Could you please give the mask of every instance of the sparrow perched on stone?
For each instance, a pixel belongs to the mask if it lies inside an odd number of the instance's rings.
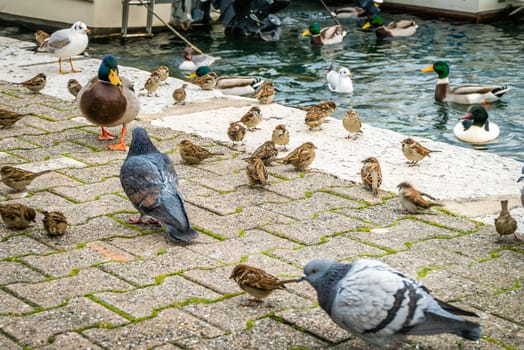
[[[271,164],[276,158],[278,154],[278,151],[273,141],[266,141],[255,150],[251,155],[252,156],[260,158],[264,163],[267,166],[271,166]]]
[[[156,92],[160,86],[161,84],[161,79],[159,74],[155,70],[149,77],[146,81],[143,88],[140,90],[147,90],[147,95],[149,98],[153,92],[157,97],[159,96],[157,92]]]
[[[25,170],[11,166],[5,166],[0,169],[0,174],[1,180],[4,184],[18,192],[22,191],[36,178],[44,174],[51,172],[51,170],[46,170],[38,172],[33,172]]]
[[[358,138],[359,133],[362,133],[361,127],[361,123],[360,119],[359,119],[356,111],[352,110],[349,110],[345,112],[345,113],[342,121],[344,129],[349,133],[347,137],[345,138],[349,139],[351,137],[355,140],[357,136]]]
[[[233,146],[235,146],[235,142],[241,142],[243,145],[243,140],[245,136],[246,130],[246,128],[239,122],[231,122],[228,128],[227,133],[228,137],[233,141]]]
[[[378,161],[375,157],[369,157],[362,161],[363,165],[361,169],[361,176],[364,186],[372,190],[373,195],[378,196],[378,189],[382,182],[382,175],[380,165]]]
[[[166,82],[167,85],[166,79],[167,80],[169,76],[169,69],[167,66],[163,65],[161,66],[160,66],[153,72],[155,72],[159,75],[161,83],[162,82]]]
[[[82,85],[75,79],[69,79],[67,86],[68,90],[73,96],[77,97],[77,96],[79,92],[82,88]]]
[[[38,74],[32,78],[21,83],[18,83],[25,87],[31,91],[35,93],[39,93],[46,85],[46,76],[44,73],[40,73]]]
[[[25,205],[18,203],[12,203],[14,204],[2,205],[0,207],[0,215],[4,223],[8,228],[21,229],[26,228],[30,226],[31,222],[35,222],[36,213],[34,209]]]
[[[426,197],[432,200],[436,199],[428,194],[421,192],[416,189],[410,184],[406,182],[401,182],[398,186],[400,203],[403,210],[413,214],[417,213],[420,210],[428,209],[434,206],[442,206],[442,204],[437,202],[433,202],[425,199],[422,197]]]
[[[508,200],[501,200],[501,212],[498,217],[494,220],[497,233],[499,233],[499,240],[502,236],[507,235],[515,234],[517,227],[517,223],[515,219],[511,216],[508,210]],[[518,239],[516,235],[514,236]]]
[[[34,33],[34,37],[40,47],[50,36],[48,33],[40,29]]]
[[[259,100],[260,103],[265,104],[270,104],[273,100],[273,98],[275,94],[275,90],[272,82],[265,82],[256,92],[254,96],[255,98]]]
[[[223,155],[223,153],[217,152],[211,152],[204,148],[191,142],[190,140],[184,139],[179,144],[179,149],[180,155],[183,160],[189,164],[200,164],[203,160],[215,155]]]
[[[68,223],[66,218],[64,214],[58,211],[46,212],[48,211],[42,211],[43,216],[44,214],[44,219],[42,220],[44,228],[48,234],[48,235],[53,236],[63,235],[67,228]]]
[[[289,139],[290,135],[289,132],[284,124],[279,124],[277,125],[276,125],[272,133],[272,140],[276,145],[280,145],[285,147],[281,150],[283,151],[287,151],[287,147],[285,146],[289,143]]]
[[[416,165],[418,162],[427,156],[430,156],[430,153],[435,152],[442,152],[438,150],[430,150],[420,144],[420,143],[409,137],[400,142],[402,146],[402,151],[405,157],[409,160],[408,163],[412,166]]]
[[[18,121],[24,117],[28,115],[32,115],[34,114],[30,113],[23,114],[12,111],[9,111],[4,109],[0,109],[0,126],[3,128],[8,128],[12,126]]]
[[[247,127],[248,131],[252,131],[259,130],[259,128],[255,127],[262,121],[262,117],[260,108],[257,106],[253,106],[243,115],[239,121],[240,122],[241,122]]]
[[[325,120],[328,117],[336,110],[336,103],[329,101],[327,102],[323,102],[313,106],[307,110],[305,117],[305,122],[308,127],[311,130],[317,127],[321,130],[321,125]]]
[[[268,181],[268,173],[263,161],[259,158],[254,156],[249,157],[244,160],[247,162],[246,170],[246,174],[249,182],[251,186],[258,185],[264,186],[268,184],[267,179]]]
[[[211,90],[216,86],[217,80],[218,77],[216,73],[212,71],[204,75],[193,80],[193,84],[195,84],[199,86],[202,90]]]
[[[276,159],[276,161],[282,164],[292,164],[297,170],[301,171],[305,171],[313,161],[316,155],[315,151],[316,147],[312,142],[306,142],[296,148],[292,151],[284,158]]]
[[[187,84],[183,82],[182,86],[174,90],[172,94],[173,99],[175,102],[175,104],[179,104],[179,103],[183,105],[185,104],[185,100],[187,96],[186,90]]]
[[[243,290],[255,298],[255,299],[250,300],[256,302],[262,302],[262,299],[268,296],[276,289],[287,289],[284,285],[286,283],[293,282],[297,282],[297,280],[281,280],[261,269],[244,264],[237,264],[234,268],[229,278],[234,280],[239,286]]]

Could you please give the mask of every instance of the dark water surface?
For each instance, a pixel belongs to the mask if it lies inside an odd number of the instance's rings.
[[[438,60],[446,60],[450,65],[450,86],[468,83],[507,85],[512,88],[500,101],[492,104],[489,110],[490,120],[498,124],[501,129],[499,138],[488,145],[475,147],[524,162],[524,21],[520,19],[508,20],[487,24],[475,24],[436,18],[432,19],[382,12],[385,22],[413,17],[419,25],[417,34],[410,38],[378,41],[373,33],[360,30],[357,21],[343,22],[348,32],[343,44],[324,48],[311,48],[308,40],[300,35],[313,20],[324,26],[330,25],[334,22],[317,1],[294,1],[289,7],[278,14],[283,23],[281,39],[277,42],[265,42],[226,38],[221,27],[199,29],[184,33],[187,39],[205,52],[222,58],[212,66],[219,75],[257,75],[274,82],[277,90],[275,101],[288,106],[308,105],[327,100],[334,100],[339,107],[334,116],[340,119],[346,109],[356,109],[363,122],[412,136],[420,136],[465,147],[473,147],[455,139],[452,130],[458,120],[467,110],[469,106],[434,102],[433,95],[437,77],[435,73],[423,73],[419,70]],[[177,68],[182,59],[183,42],[170,31],[155,35],[152,39],[132,38],[123,43],[116,39],[91,40],[88,52],[94,57],[100,57],[109,52],[120,57],[121,64],[152,71],[160,64],[168,64],[172,77],[185,78]],[[331,63],[348,67],[352,71],[355,90],[352,95],[335,94],[327,90],[324,74]],[[32,32],[16,27],[0,27],[0,35],[10,36],[32,41]]]

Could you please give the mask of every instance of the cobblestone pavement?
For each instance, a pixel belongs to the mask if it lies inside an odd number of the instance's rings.
[[[175,160],[191,223],[200,233],[199,238],[188,244],[175,246],[158,226],[133,226],[127,223],[128,218],[137,214],[123,192],[118,175],[125,153],[106,150],[106,143],[97,140],[98,128],[78,121],[79,113],[74,104],[43,95],[33,95],[12,84],[0,83],[0,108],[35,113],[22,119],[14,127],[0,130],[0,162],[32,170],[54,170],[34,180],[25,194],[16,194],[0,183],[0,204],[16,202],[28,204],[37,210],[37,223],[25,230],[13,231],[0,224],[0,349],[358,349],[366,346],[335,325],[318,306],[315,293],[307,283],[289,285],[288,290],[277,291],[259,305],[246,306],[247,297],[228,277],[235,263],[248,262],[282,278],[299,277],[303,265],[312,258],[327,257],[348,262],[360,257],[372,257],[388,263],[424,283],[439,298],[479,313],[484,335],[479,342],[470,342],[446,335],[411,339],[400,348],[438,349],[524,349],[524,295],[523,291],[524,247],[510,238],[498,239],[493,226],[478,223],[442,210],[410,217],[402,213],[395,193],[381,192],[377,199],[359,185],[316,171],[300,173],[284,166],[269,167],[271,186],[264,190],[247,187],[244,154],[224,144],[164,128],[154,128],[147,122],[134,122],[130,127],[145,126],[155,144]],[[183,138],[189,138],[225,155],[194,166],[181,165],[176,143]],[[58,238],[47,237],[42,226],[42,210],[61,210],[70,222],[66,235]]]

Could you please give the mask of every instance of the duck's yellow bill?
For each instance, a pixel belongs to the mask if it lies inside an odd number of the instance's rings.
[[[109,79],[112,85],[118,86],[122,86],[122,83],[118,75],[118,71],[114,69],[110,69],[109,75]]]
[[[302,34],[302,36],[312,35],[311,34],[311,33],[309,29],[305,30]]]
[[[429,66],[423,69],[421,69],[421,72],[433,72],[434,70],[433,65]]]
[[[371,27],[371,23],[369,21],[365,23],[362,27],[362,29],[367,29]]]
[[[186,78],[191,79],[192,79],[197,77],[197,73],[195,72],[191,73],[190,75],[186,76]]]

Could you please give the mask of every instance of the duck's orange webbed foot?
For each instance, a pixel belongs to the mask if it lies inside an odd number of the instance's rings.
[[[100,135],[98,137],[99,140],[112,140],[116,138],[116,136],[110,133],[103,127],[102,126],[102,131]]]

